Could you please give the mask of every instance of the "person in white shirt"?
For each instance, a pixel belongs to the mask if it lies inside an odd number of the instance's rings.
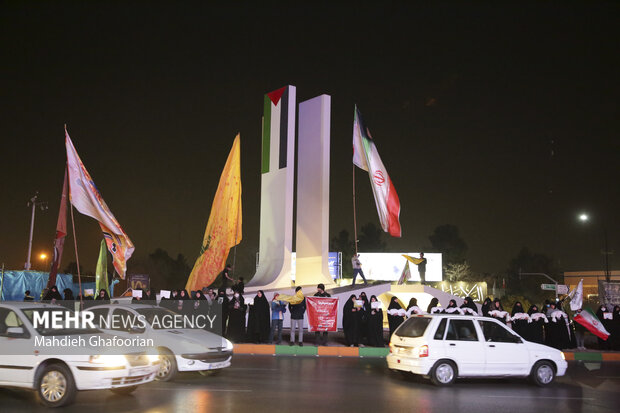
[[[362,265],[359,259],[360,254],[354,254],[352,258],[353,276],[352,286],[356,285],[355,284],[356,278],[358,274],[360,275],[363,280],[365,285],[367,285],[368,284],[365,278],[364,274],[362,270]]]

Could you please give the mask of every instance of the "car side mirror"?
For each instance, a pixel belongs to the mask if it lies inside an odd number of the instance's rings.
[[[25,338],[27,337],[26,332],[23,326],[18,326],[20,327],[8,327],[6,331],[7,337],[12,338]]]

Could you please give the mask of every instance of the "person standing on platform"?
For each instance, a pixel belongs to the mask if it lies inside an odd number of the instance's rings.
[[[424,253],[420,253],[420,257],[419,257],[421,261],[417,264],[418,266],[418,270],[420,278],[420,282],[423,284],[426,282],[425,277],[427,260],[428,259],[424,258]]]
[[[278,300],[279,293],[275,293],[271,302],[271,327],[269,339],[269,344],[273,343],[273,337],[277,328],[278,334],[278,338],[275,344],[281,344],[282,338],[283,316],[286,311],[286,302]]]
[[[291,314],[291,323],[290,346],[293,346],[295,343],[295,331],[298,330],[298,344],[300,347],[303,346],[303,330],[304,314],[306,310],[306,301],[304,297],[303,300],[298,304],[289,304],[289,310]],[[295,290],[296,293],[300,291],[302,287],[298,286]]]
[[[235,280],[230,276],[230,272],[232,268],[230,264],[227,264],[224,270],[222,271],[221,276],[222,279],[221,284],[222,288],[227,289],[228,289],[229,282],[234,284]]]
[[[357,275],[359,274],[364,282],[364,286],[368,284],[366,279],[362,270],[362,265],[360,260],[359,259],[360,255],[358,254],[354,254],[352,258],[353,277],[352,286],[355,286],[355,283]]]
[[[315,334],[315,341],[318,347],[320,345],[326,346],[328,341],[327,336],[328,335],[327,331],[323,331],[323,332],[316,331]],[[331,295],[325,291],[325,287],[323,283],[319,283],[317,287],[317,292],[313,295],[316,297],[331,297]]]

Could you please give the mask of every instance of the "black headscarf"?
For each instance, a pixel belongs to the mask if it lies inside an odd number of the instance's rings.
[[[48,291],[43,299],[45,301],[49,301],[53,299],[58,300],[62,300],[62,297],[58,291],[58,290],[55,284],[54,287],[53,285],[49,291]]]
[[[517,301],[513,306],[511,313],[511,316],[513,316],[518,313],[524,313],[524,310],[522,306],[521,302]]]
[[[449,306],[448,304],[447,308],[457,308],[456,300],[452,299],[449,302]]]
[[[503,306],[502,308],[501,302],[499,298],[495,298],[491,307],[491,311],[497,310],[498,311],[504,311]],[[498,305],[500,306],[496,306],[496,303],[500,304]]]
[[[414,296],[413,298],[411,298],[408,305],[406,310],[408,310],[413,307],[417,307],[417,300]]]
[[[399,302],[397,297],[393,296],[388,307],[388,311],[390,309],[403,309],[402,305]]]
[[[433,297],[431,300],[426,312],[430,314],[432,309],[433,308],[438,306],[439,302],[438,298]]]
[[[74,298],[72,290],[68,288],[67,288],[63,290],[64,296],[64,300],[74,300]]]
[[[527,312],[530,316],[535,313],[539,313],[540,311],[537,305],[533,304],[529,307],[529,308]]]
[[[492,303],[491,299],[488,296],[484,301],[481,308],[482,314],[484,316],[488,316],[489,311],[491,311],[491,307]]]
[[[99,293],[95,299],[96,300],[104,300],[109,301],[110,299],[110,298],[107,291],[104,289],[100,289]],[[102,298],[101,295],[102,291],[104,294],[104,296]]]
[[[477,314],[478,313],[478,309],[472,298],[468,296],[464,299],[464,303],[462,304],[460,308],[468,308],[472,310]]]

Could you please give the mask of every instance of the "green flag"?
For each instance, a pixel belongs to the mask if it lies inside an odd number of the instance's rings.
[[[102,240],[100,248],[99,256],[96,268],[96,288],[95,295],[98,296],[101,289],[105,290],[109,293],[107,273],[107,246],[105,240]]]

